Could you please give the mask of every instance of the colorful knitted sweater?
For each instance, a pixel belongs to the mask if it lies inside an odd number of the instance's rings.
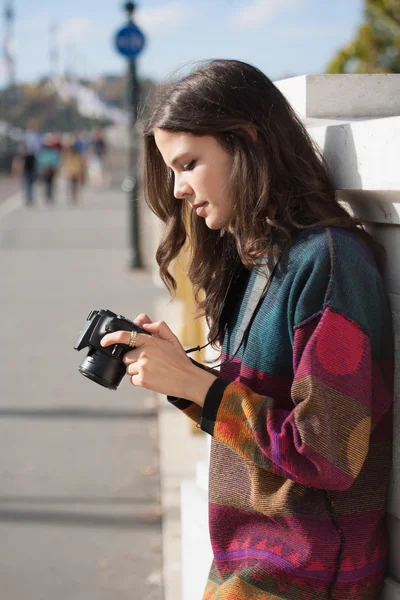
[[[387,540],[384,517],[391,458],[393,370],[393,347],[391,315],[382,280],[370,252],[356,234],[337,228],[303,231],[282,257],[275,271],[269,288],[244,339],[243,334],[264,288],[256,271],[250,274],[245,290],[237,304],[225,337],[222,358],[226,363],[207,394],[204,408],[182,399],[169,399],[213,437],[210,469],[209,524],[214,558],[203,600],[377,600],[385,574],[387,553]],[[237,355],[229,362],[241,342]]]

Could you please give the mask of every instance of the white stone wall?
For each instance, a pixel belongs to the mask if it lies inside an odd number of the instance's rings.
[[[285,94],[295,110],[303,119],[310,134],[323,151],[334,178],[335,186],[342,201],[353,214],[364,221],[373,235],[385,246],[388,256],[388,263],[385,280],[391,303],[394,322],[396,355],[395,372],[394,435],[393,464],[390,494],[387,507],[390,541],[389,576],[386,580],[382,600],[400,600],[400,419],[399,402],[400,364],[399,359],[400,335],[400,172],[398,164],[400,141],[400,75],[323,75],[319,76],[308,76],[276,82],[277,87]]]

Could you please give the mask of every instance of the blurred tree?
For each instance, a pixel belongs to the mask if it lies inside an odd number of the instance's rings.
[[[13,93],[18,92],[18,101],[11,97],[8,89],[0,90],[0,102],[1,110],[0,121],[4,120],[12,125],[24,128],[32,127],[32,123],[35,122],[35,127],[42,131],[56,131],[71,132],[91,129],[96,126],[105,126],[110,123],[105,120],[89,118],[80,114],[74,100],[64,101],[60,99],[46,78],[35,84],[21,84]],[[124,76],[109,76],[92,81],[85,81],[86,85],[96,91],[101,99],[107,104],[119,107],[124,107],[124,92],[126,83]],[[141,84],[141,101],[144,102],[150,89],[154,86],[154,81],[145,78]]]
[[[327,67],[327,73],[400,73],[400,0],[365,0],[365,22],[360,26],[355,39],[336,54]]]
[[[62,101],[46,81],[42,81],[37,84],[21,85],[16,88],[18,95],[18,102],[13,102],[8,100],[8,90],[0,90],[0,103],[4,108],[1,115],[0,120],[4,120],[10,124],[25,129],[31,127],[33,122],[40,131],[56,131],[71,132],[90,129],[94,127],[107,125],[108,121],[97,119],[90,119],[80,114],[74,100],[67,102]]]

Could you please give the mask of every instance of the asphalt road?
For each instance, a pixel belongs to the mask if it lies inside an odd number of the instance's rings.
[[[0,255],[2,334],[0,349],[0,599],[9,600],[163,600],[161,540],[161,519],[158,453],[157,409],[153,395],[133,388],[126,377],[117,392],[106,390],[80,375],[77,368],[84,355],[73,350],[73,345],[90,309],[109,308],[130,317],[149,310],[162,292],[153,285],[150,274],[127,270],[126,207],[119,191],[87,192],[78,207],[70,206],[61,194],[54,208],[39,204],[29,209],[19,205],[0,216]],[[0,196],[4,200],[5,183]]]

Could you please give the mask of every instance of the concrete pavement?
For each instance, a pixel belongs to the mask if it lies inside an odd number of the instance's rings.
[[[0,173],[0,203],[7,199],[12,195],[16,193],[20,188],[20,182],[19,178],[10,176],[10,175],[4,173]]]
[[[78,207],[68,205],[61,188],[59,202],[53,208],[40,203],[30,210],[18,204],[0,217],[0,261],[1,285],[0,304],[2,316],[0,423],[0,597],[9,600],[101,600],[120,599],[163,600],[162,549],[162,510],[159,470],[159,437],[156,399],[153,394],[134,389],[125,379],[117,392],[108,391],[81,376],[77,368],[84,355],[73,350],[73,345],[89,310],[104,307],[132,317],[144,310],[151,314],[167,300],[164,291],[155,285],[150,272],[133,272],[127,269],[129,257],[125,199],[121,191],[87,191]]]

